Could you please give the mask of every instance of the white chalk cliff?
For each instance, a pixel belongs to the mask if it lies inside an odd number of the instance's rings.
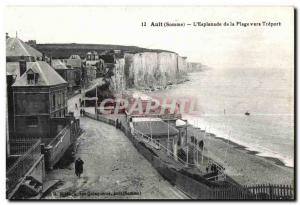
[[[117,90],[122,90],[126,88],[134,88],[141,87],[145,88],[147,87],[164,86],[170,83],[176,83],[181,80],[185,78],[187,74],[187,63],[185,57],[180,57],[178,54],[169,52],[142,52],[144,53],[128,54],[124,54],[124,59],[120,59],[116,61],[115,70],[115,75],[112,80],[113,88]]]

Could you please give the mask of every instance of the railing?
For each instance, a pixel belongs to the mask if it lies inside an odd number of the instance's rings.
[[[45,156],[47,167],[51,169],[62,157],[67,150],[73,142],[75,142],[80,130],[79,119],[74,119],[76,120],[72,121],[70,125],[68,125],[61,130],[56,136],[46,147],[46,156]]]
[[[155,114],[157,113],[151,114],[152,113],[146,114],[129,114],[126,110],[125,112],[126,116],[135,117],[149,117],[165,119],[179,119],[183,116],[179,113],[176,113],[172,114],[168,113],[164,114],[165,113],[161,114]]]
[[[25,139],[21,138],[14,138],[9,140],[10,150],[10,155],[21,155],[25,153],[36,143],[38,139],[36,138]]]
[[[294,190],[292,186],[284,185],[270,185],[261,184],[259,185],[239,187],[233,186],[221,188],[216,188],[211,191],[211,198],[214,199],[222,199],[222,200],[226,199],[247,200],[290,200],[294,199]]]
[[[61,130],[57,135],[57,136],[47,145],[52,147],[56,147],[58,146],[58,142],[60,142],[62,137],[68,132],[69,126],[67,126]]]
[[[253,195],[254,199],[271,199],[282,200],[294,199],[294,189],[292,186],[288,185],[278,185],[264,184],[260,184],[262,185],[246,186],[245,185],[245,189],[251,193]]]
[[[48,167],[48,168],[52,168],[59,160],[63,155],[67,149],[68,149],[72,142],[71,141],[70,126],[66,126],[63,130],[61,130],[59,134],[48,144],[47,149],[47,154],[46,159]]]
[[[87,112],[86,111],[84,115],[88,117],[102,122],[115,126],[115,120],[109,119],[102,116],[98,114],[99,115],[92,114]]]
[[[37,140],[35,144],[25,153],[17,159],[17,161],[8,169],[6,174],[7,182],[6,181],[7,189],[7,193],[9,193],[20,181],[29,170],[35,162],[37,160],[38,160],[41,155],[40,145],[41,141],[42,140]]]
[[[242,187],[240,186],[231,186],[229,187],[224,187],[216,188],[212,188],[210,194],[210,199],[219,200],[246,200],[253,199],[254,197],[251,193]]]

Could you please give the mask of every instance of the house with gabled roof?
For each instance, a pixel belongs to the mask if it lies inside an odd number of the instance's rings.
[[[68,83],[47,63],[43,61],[37,61],[35,62],[27,62],[23,65],[27,67],[22,69],[25,70],[12,86],[13,92],[14,114],[14,133],[19,136],[30,137],[51,138],[63,127],[58,127],[54,130],[50,125],[53,118],[64,118],[67,113],[67,87]]]

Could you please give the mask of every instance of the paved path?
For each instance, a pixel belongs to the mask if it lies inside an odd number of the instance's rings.
[[[151,165],[134,147],[126,136],[122,132],[107,124],[84,117],[82,117],[79,122],[84,131],[83,135],[78,140],[79,144],[76,157],[81,157],[84,162],[84,171],[81,178],[77,178],[74,173],[74,162],[68,167],[70,168],[53,170],[48,177],[50,179],[60,179],[64,181],[63,185],[46,197],[49,198],[61,198],[68,199],[72,198],[105,199],[187,199],[187,197],[175,187],[161,177]],[[127,195],[131,192],[136,192],[136,195]],[[92,196],[87,196],[84,194],[92,194]],[[110,196],[115,193],[119,195]]]

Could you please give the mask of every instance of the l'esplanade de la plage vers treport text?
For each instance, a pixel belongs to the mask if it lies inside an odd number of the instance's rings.
[[[145,21],[141,23],[142,28],[143,27],[222,27],[220,26],[228,27],[232,26],[241,27],[278,27],[282,26],[282,23],[280,22],[260,21],[262,22],[247,22],[237,21],[235,22],[231,21],[227,21],[219,22],[221,21],[215,22],[203,22],[199,21],[189,22],[168,22],[170,21],[162,22],[153,22],[155,21],[147,22]]]

